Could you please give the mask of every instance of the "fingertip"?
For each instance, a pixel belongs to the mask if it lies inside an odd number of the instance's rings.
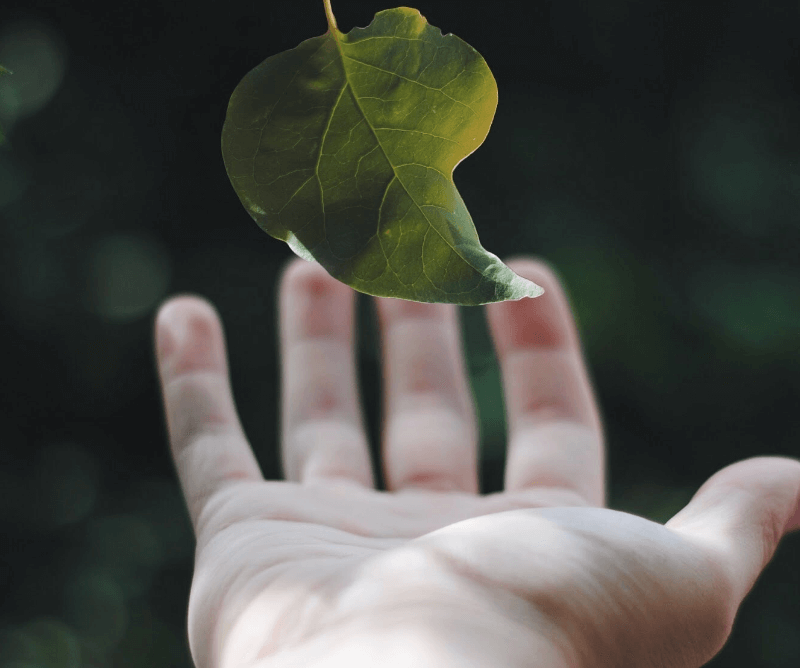
[[[170,367],[166,370],[172,375],[205,368],[217,368],[225,364],[224,342],[221,321],[216,308],[205,298],[191,294],[182,294],[171,298],[159,307],[155,320],[155,336],[158,359],[161,364]]]
[[[310,262],[300,258],[294,258],[285,265],[280,277],[280,286],[283,291],[291,293],[301,292],[314,297],[323,297],[332,293],[350,291],[350,288],[333,277],[318,262]]]
[[[297,274],[301,274],[305,271],[307,271],[307,267],[311,267],[315,264],[298,257],[293,257],[284,263],[279,275],[278,284],[283,290],[288,285]]]
[[[552,265],[548,261],[541,257],[530,255],[512,255],[505,260],[505,264],[510,267],[517,273],[526,277],[529,273],[533,275],[545,276],[549,274],[555,276],[555,271]]]
[[[769,466],[775,471],[773,474],[776,480],[775,485],[786,488],[789,499],[788,511],[790,516],[785,525],[784,534],[800,529],[800,461],[791,457],[761,457],[757,459],[766,460],[765,466]]]
[[[200,295],[192,293],[180,293],[170,297],[160,305],[156,313],[156,322],[166,317],[171,317],[181,312],[186,309],[195,310],[218,317],[218,312],[212,303],[208,300]]]
[[[563,293],[565,282],[561,273],[553,264],[543,257],[528,255],[510,256],[505,263],[517,274],[535,282],[544,288],[546,294],[548,290],[558,289]]]
[[[378,316],[384,328],[390,322],[404,320],[449,320],[455,323],[457,318],[456,304],[420,302],[394,298],[373,297]]]
[[[333,277],[318,263],[297,258],[287,264],[280,278],[278,308],[278,318],[282,340],[287,343],[309,338],[348,337],[353,326],[352,314],[355,301],[355,291]]]
[[[531,256],[514,256],[504,262],[518,275],[535,283],[544,289],[544,294],[534,299],[525,299],[495,303],[487,306],[487,316],[491,324],[498,350],[502,354],[505,350],[520,348],[563,348],[577,345],[577,333],[573,315],[564,291],[561,279],[554,268],[544,260]]]
[[[170,329],[177,330],[184,319],[184,313],[195,311],[218,317],[217,311],[211,303],[201,296],[189,293],[185,293],[172,296],[160,304],[156,312],[154,322],[156,333],[161,329]]]

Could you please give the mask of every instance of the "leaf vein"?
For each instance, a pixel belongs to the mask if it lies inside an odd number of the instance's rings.
[[[446,93],[440,88],[429,86],[418,81],[375,65],[361,60],[345,54],[342,54],[345,58],[366,66],[371,67],[379,71],[392,75],[409,82],[414,83],[426,89],[440,92],[443,96],[460,105],[470,110],[470,112],[474,115],[475,111],[468,105],[454,98]],[[448,86],[452,81],[447,84]]]
[[[427,136],[446,141],[454,144],[461,147],[460,143],[446,137],[426,132],[421,130],[415,129],[398,128],[384,127],[375,127],[374,129],[377,131],[388,131],[405,132],[421,134]]]
[[[346,74],[345,75],[345,83],[342,87],[329,115],[325,129],[322,134],[320,143],[319,150],[314,172],[319,185],[322,211],[323,236],[327,239],[326,216],[324,198],[324,189],[319,174],[319,168],[321,160],[323,148],[333,117],[347,87]]]
[[[300,191],[313,179],[314,179],[314,175],[312,175],[301,184],[276,214],[276,215],[280,215],[283,211]]]
[[[324,40],[320,45],[308,58],[301,67],[298,67],[291,79],[278,98],[266,118],[261,128],[259,135],[259,139],[252,160],[253,181],[255,181],[255,160],[258,155],[264,131],[269,124],[271,117],[278,105],[282,100],[287,91],[291,86],[299,73],[319,52],[325,44]]]

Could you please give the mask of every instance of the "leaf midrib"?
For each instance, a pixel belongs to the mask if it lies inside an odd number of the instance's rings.
[[[339,55],[345,79],[345,86],[350,89],[356,106],[364,119],[384,155],[394,174],[394,178],[400,183],[404,190],[415,206],[429,224],[429,228],[435,231],[446,245],[467,264],[480,274],[479,269],[471,264],[439,231],[414,197],[398,174],[388,154],[360,103],[359,99],[350,81],[345,63],[345,58],[350,58],[343,53],[338,35],[338,30],[332,30],[331,32],[336,45],[336,50]],[[386,188],[382,202],[384,202],[391,180]],[[392,268],[387,256],[387,267]],[[324,141],[320,145],[320,158]],[[422,266],[425,273],[424,261]],[[449,181],[452,185],[452,177]],[[393,74],[387,70],[388,73]],[[333,115],[332,111],[331,120]]]

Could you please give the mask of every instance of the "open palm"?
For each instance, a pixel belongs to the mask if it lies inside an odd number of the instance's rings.
[[[758,458],[735,464],[716,474],[667,526],[604,508],[604,461],[602,428],[569,307],[554,274],[540,262],[523,258],[506,264],[545,288],[545,296],[485,307],[503,376],[510,431],[504,492],[488,495],[478,494],[477,425],[464,367],[455,306],[377,299],[383,343],[385,420],[381,453],[389,492],[376,491],[358,397],[354,357],[354,292],[328,276],[318,265],[295,259],[284,273],[280,288],[282,387],[282,454],[286,481],[264,481],[239,423],[230,390],[222,327],[212,306],[193,296],[176,297],[162,307],[155,323],[159,363],[172,451],[199,545],[188,613],[190,644],[198,668],[261,666],[628,666],[700,666],[722,648],[740,604],[786,531],[797,525],[800,463],[784,458]]]

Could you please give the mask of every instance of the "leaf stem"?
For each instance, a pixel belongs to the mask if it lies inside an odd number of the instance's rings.
[[[329,29],[334,37],[338,31],[338,27],[334,16],[332,10],[330,0],[323,0],[325,9],[326,16],[328,21]]]

